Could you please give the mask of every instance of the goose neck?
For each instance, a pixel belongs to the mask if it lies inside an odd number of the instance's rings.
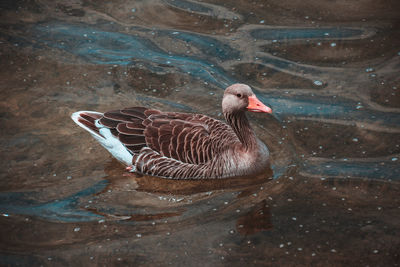
[[[228,123],[232,128],[235,133],[243,146],[246,150],[251,150],[256,148],[257,144],[257,140],[253,130],[251,127],[246,115],[244,111],[239,111],[241,112],[225,113],[224,114],[225,118]]]

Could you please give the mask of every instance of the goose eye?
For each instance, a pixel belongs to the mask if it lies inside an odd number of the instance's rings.
[[[235,95],[238,97],[241,98],[243,96],[239,93]]]

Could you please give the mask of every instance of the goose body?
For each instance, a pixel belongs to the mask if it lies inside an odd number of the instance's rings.
[[[126,165],[132,172],[173,179],[192,179],[225,178],[235,176],[255,174],[266,168],[269,160],[269,152],[265,144],[256,137],[248,122],[245,111],[272,113],[271,109],[260,102],[253,93],[249,86],[242,84],[233,84],[225,90],[222,105],[223,112],[227,123],[199,114],[167,112],[141,107],[134,107],[100,113],[92,111],[79,111],[72,114],[72,119],[80,126],[90,132],[93,137],[117,159]]]

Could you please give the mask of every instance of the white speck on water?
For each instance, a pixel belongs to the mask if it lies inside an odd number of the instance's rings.
[[[317,80],[316,79],[313,83],[318,86],[322,86],[323,84],[321,81]]]
[[[75,229],[74,227],[74,232],[79,232],[80,231],[80,227],[76,227]]]

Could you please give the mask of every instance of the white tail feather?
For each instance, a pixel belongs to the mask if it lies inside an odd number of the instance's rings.
[[[105,148],[118,160],[128,166],[132,166],[132,160],[133,156],[124,145],[120,142],[118,138],[114,136],[108,128],[102,125],[96,119],[95,125],[99,130],[99,134],[86,126],[80,122],[79,123],[79,118],[81,118],[80,114],[85,113],[91,114],[104,115],[102,113],[91,111],[78,111],[71,115],[72,120],[81,127],[86,130]]]

